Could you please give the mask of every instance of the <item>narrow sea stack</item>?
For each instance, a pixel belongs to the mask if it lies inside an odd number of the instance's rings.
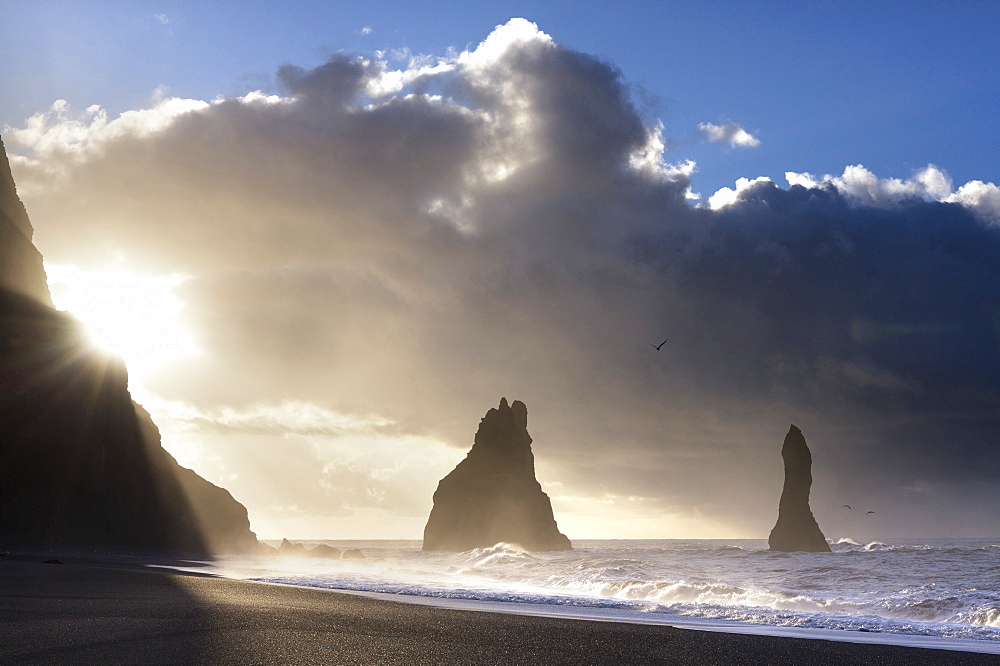
[[[785,478],[782,492],[779,503],[779,512],[777,521],[769,536],[769,550],[785,552],[830,552],[830,548],[809,507],[809,497],[812,481],[811,469],[812,458],[804,437],[799,429],[792,424],[782,446],[782,457],[784,462]]]
[[[0,548],[132,550],[143,549],[211,555],[218,552],[257,552],[259,546],[244,507],[227,492],[181,466],[161,445],[158,431],[147,413],[131,400],[126,369],[121,359],[94,348],[76,318],[53,309],[39,253],[31,241],[32,229],[15,189],[5,151],[0,142]]]
[[[572,550],[570,540],[557,529],[548,495],[543,492],[535,476],[532,440],[527,430],[527,409],[523,402],[515,401],[509,405],[506,398],[502,398],[498,407],[490,410],[481,421],[472,448],[465,459],[440,482],[433,498],[434,504],[424,531],[423,551],[461,551],[492,546],[500,542],[514,543],[530,551]]]

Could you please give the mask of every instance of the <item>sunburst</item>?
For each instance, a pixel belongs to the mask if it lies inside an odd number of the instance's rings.
[[[84,324],[94,345],[120,355],[125,361],[132,377],[182,357],[201,353],[192,336],[182,323],[180,316],[184,303],[173,291],[188,278],[181,275],[142,275],[116,267],[98,270],[85,270],[73,265],[47,265],[46,270],[53,301],[57,308],[71,313]]]

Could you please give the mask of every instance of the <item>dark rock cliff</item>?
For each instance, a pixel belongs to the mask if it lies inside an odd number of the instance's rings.
[[[122,549],[150,549],[202,554],[217,552],[254,552],[259,548],[244,507],[225,491],[179,465],[160,445],[159,433],[146,412],[132,401],[127,385],[127,372],[121,360],[93,348],[76,319],[52,308],[39,253],[30,242],[31,230],[24,208],[16,194],[5,153],[0,153],[0,378],[0,547]]]
[[[811,469],[812,461],[811,454],[800,430],[792,424],[782,446],[782,457],[784,462],[785,476],[783,488],[779,503],[779,512],[777,521],[769,536],[769,549],[773,551],[791,552],[795,551],[816,552],[830,552],[830,548],[809,507],[809,497],[812,481]]]
[[[52,305],[44,272],[41,255],[31,242],[33,231],[24,207],[17,194],[4,146],[0,138],[0,287],[30,297],[43,304]]]
[[[530,551],[571,550],[570,540],[558,531],[549,499],[536,479],[531,445],[532,440],[527,431],[527,409],[523,402],[515,401],[510,406],[504,397],[497,408],[491,409],[481,421],[473,446],[466,458],[440,482],[434,496],[434,504],[424,532],[423,549],[431,551],[459,551],[492,546],[500,542],[516,543]]]

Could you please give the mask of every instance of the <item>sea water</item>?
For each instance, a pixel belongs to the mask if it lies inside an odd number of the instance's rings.
[[[315,542],[342,548],[361,548],[366,558],[333,560],[306,558],[221,559],[208,566],[221,575],[259,581],[391,596],[398,600],[446,606],[632,622],[657,623],[694,628],[948,648],[1000,654],[1000,539],[888,539],[867,543],[842,538],[831,543],[832,553],[770,553],[764,540],[580,540],[567,552],[529,553],[512,543],[458,553],[421,552],[419,541]]]

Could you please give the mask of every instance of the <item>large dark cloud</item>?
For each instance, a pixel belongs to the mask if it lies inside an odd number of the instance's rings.
[[[1000,233],[960,205],[911,199],[889,209],[855,205],[834,189],[780,188],[764,182],[746,191],[737,203],[706,215],[707,233],[679,256],[675,239],[645,238],[645,257],[683,288],[689,335],[711,337],[711,344],[686,348],[705,371],[699,375],[699,390],[758,402],[774,413],[778,404],[831,446],[825,466],[836,475],[840,490],[894,507],[928,486],[954,485],[948,499],[928,500],[924,519],[914,514],[907,522],[908,531],[965,529],[964,513],[988,516],[981,493],[960,504],[961,488],[995,487],[1000,472],[996,454],[1000,400],[1000,330],[997,326],[1000,284],[995,278],[1000,261]]]
[[[790,420],[802,427],[815,453],[815,511],[830,535],[855,530],[834,509],[858,497],[887,517],[878,528],[896,534],[995,533],[1000,403],[1000,229],[979,209],[920,195],[863,201],[832,179],[783,189],[765,180],[742,188],[728,205],[695,207],[687,199],[689,170],[664,164],[656,153],[664,141],[631,102],[629,87],[612,64],[560,47],[522,22],[511,22],[473,52],[393,78],[386,64],[339,56],[312,71],[287,65],[277,73],[281,96],[222,100],[174,117],[154,132],[114,123],[90,126],[52,115],[10,137],[25,157],[13,162],[48,262],[99,265],[117,253],[142,269],[191,275],[178,292],[205,355],[178,364],[151,389],[206,411],[299,399],[339,413],[384,416],[393,431],[468,447],[480,416],[503,395],[526,401],[540,465],[565,516],[574,510],[558,496],[628,498],[652,511],[698,517],[731,533],[762,536],[774,518],[780,482],[779,444]],[[323,486],[323,492],[288,491],[315,515],[375,504],[401,515],[419,514],[412,493],[390,491],[406,475],[342,465],[342,452],[257,435],[240,458],[237,439],[214,445],[234,494],[262,515],[277,505],[282,484]],[[283,454],[286,480],[263,495],[254,495],[270,456]],[[73,153],[55,139],[73,129],[86,137]],[[417,488],[432,488],[438,468],[424,465]],[[647,346],[670,336],[660,353]]]
[[[885,392],[914,404],[952,409],[970,398],[953,394],[956,387],[995,396],[1000,378],[997,319],[1000,305],[1000,284],[994,278],[1000,253],[1000,234],[957,204],[911,200],[889,210],[852,206],[836,191],[795,186],[787,191],[765,182],[753,188],[737,203],[707,215],[708,233],[678,260],[672,239],[647,238],[649,261],[684,287],[685,299],[710,308],[752,310],[757,331],[737,330],[730,348],[755,351],[732,361],[749,382],[768,380],[768,368],[759,365],[777,357],[810,363],[817,381],[814,390],[864,403]],[[854,372],[824,378],[824,369],[814,365],[823,358],[853,364]]]

